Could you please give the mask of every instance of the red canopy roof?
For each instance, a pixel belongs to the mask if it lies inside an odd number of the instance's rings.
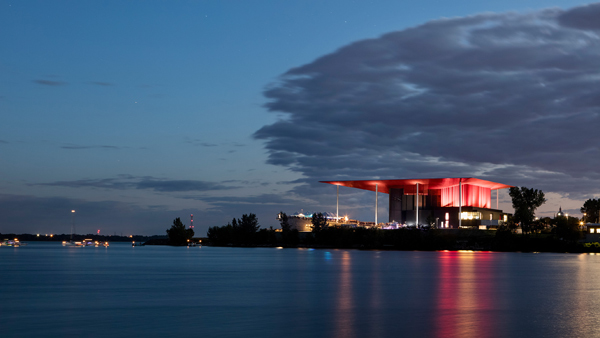
[[[428,185],[428,189],[440,189],[459,185],[459,183],[478,186],[488,188],[492,190],[508,188],[513,186],[475,178],[433,178],[431,179],[404,179],[382,180],[366,180],[344,181],[320,181],[321,183],[325,183],[355,188],[365,190],[375,191],[375,185],[377,184],[379,192],[388,193],[390,188],[402,188],[405,186],[413,186],[418,183],[421,185]]]

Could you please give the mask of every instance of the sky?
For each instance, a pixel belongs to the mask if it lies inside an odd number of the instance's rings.
[[[69,233],[73,221],[78,233],[162,235],[177,216],[187,225],[193,213],[196,233],[203,236],[209,226],[224,225],[243,214],[256,213],[262,227],[278,227],[277,212],[336,212],[336,188],[317,181],[330,180],[454,177],[472,177],[543,190],[548,200],[538,211],[537,216],[552,216],[559,209],[577,217],[584,200],[600,196],[600,89],[600,4],[574,1],[519,0],[489,1],[109,1],[0,1],[0,233]],[[375,193],[341,187],[340,213],[354,219],[373,221]],[[506,190],[500,192],[500,209],[513,212]],[[381,193],[379,215],[387,215],[385,196]]]

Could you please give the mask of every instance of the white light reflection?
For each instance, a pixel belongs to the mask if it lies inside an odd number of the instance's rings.
[[[338,289],[335,313],[333,315],[335,323],[335,327],[336,337],[344,338],[355,337],[354,327],[355,323],[354,315],[353,292],[351,262],[351,254],[347,251],[343,251],[342,254],[340,265],[341,270],[339,276]]]

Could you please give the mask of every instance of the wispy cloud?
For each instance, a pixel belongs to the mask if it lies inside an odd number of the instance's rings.
[[[53,186],[75,188],[95,188],[123,190],[128,189],[145,189],[160,192],[178,192],[201,191],[205,191],[228,190],[237,188],[237,186],[229,185],[224,183],[194,180],[173,180],[156,178],[148,176],[141,177],[128,175],[121,175],[115,178],[95,179],[85,179],[69,181],[59,181],[47,183],[40,183],[34,185],[47,186]]]
[[[97,81],[93,81],[89,83],[91,84],[101,86],[114,86],[114,84],[113,83]]]
[[[74,150],[89,149],[124,149],[125,147],[114,146],[110,145],[92,145],[88,146],[82,145],[64,145],[66,146],[62,146],[59,148],[66,149]]]
[[[242,143],[236,142],[224,142],[220,144],[216,144],[202,139],[193,139],[188,137],[184,137],[184,142],[194,145],[194,146],[211,147],[223,146],[228,147],[244,147],[248,145]]]
[[[204,181],[188,180],[160,180],[153,179],[149,180],[142,180],[136,184],[136,189],[151,189],[156,191],[167,192],[199,191],[227,190],[236,188],[237,187],[223,185],[218,183]]]
[[[217,147],[218,145],[214,143],[206,142],[205,140],[199,139],[193,139],[186,137],[184,138],[184,142],[195,146],[208,147]]]
[[[38,84],[50,86],[59,86],[68,84],[66,82],[58,81],[45,80],[41,79],[35,79],[37,80],[33,80],[33,82]]]
[[[206,196],[190,196],[184,198],[200,200],[212,203],[218,205],[242,204],[259,205],[268,205],[291,206],[298,203],[298,199],[287,198],[277,194],[260,194],[260,195],[240,197],[238,196],[226,196],[222,197]]]

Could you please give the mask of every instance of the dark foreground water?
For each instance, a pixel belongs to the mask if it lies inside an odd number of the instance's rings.
[[[180,336],[209,337],[536,337],[600,337],[600,255],[463,252],[396,252],[251,248],[216,248],[132,247],[125,244],[113,244],[108,248],[71,248],[52,243],[32,243],[20,248],[0,247],[0,337],[157,337]]]

